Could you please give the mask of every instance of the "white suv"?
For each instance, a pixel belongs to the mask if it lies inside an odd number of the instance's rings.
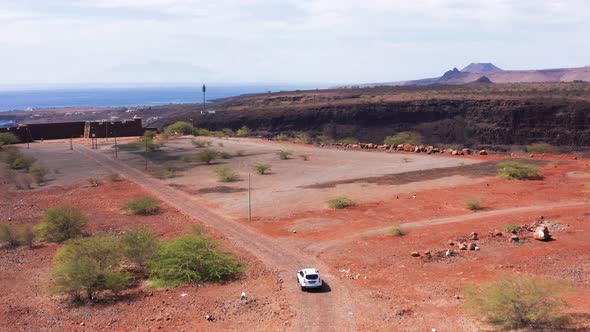
[[[297,279],[303,291],[309,288],[320,288],[324,285],[319,275],[319,270],[312,268],[305,268],[297,272]]]

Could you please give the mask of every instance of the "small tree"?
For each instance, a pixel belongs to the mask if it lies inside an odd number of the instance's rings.
[[[390,233],[395,236],[402,236],[406,235],[406,233],[399,225],[395,225],[390,228]]]
[[[108,236],[95,236],[89,238],[72,240],[68,241],[55,255],[54,260],[56,264],[52,273],[55,284],[56,291],[69,294],[75,299],[81,300],[84,292],[87,300],[93,299],[95,293],[102,290],[110,290],[115,294],[127,287],[131,278],[129,274],[118,271],[122,254],[120,243],[116,238]]]
[[[140,197],[142,198],[135,199],[127,203],[122,209],[125,210],[133,214],[138,215],[154,215],[159,213],[160,209],[158,205],[158,201],[153,198],[149,197]]]
[[[239,178],[238,174],[229,168],[224,166],[220,167],[216,167],[214,170],[217,176],[219,182],[234,182],[238,180]]]
[[[164,242],[156,255],[152,258],[148,264],[150,273],[150,278],[156,286],[174,286],[182,284],[195,284],[209,281],[214,282],[220,282],[241,273],[242,269],[236,259],[231,255],[218,250],[214,248],[214,243],[206,237],[202,235],[191,235]]]
[[[465,306],[472,314],[484,317],[488,323],[502,329],[509,330],[530,327],[536,328],[549,327],[561,327],[569,322],[569,317],[562,312],[566,305],[562,298],[563,294],[570,289],[561,281],[523,275],[511,275],[478,285],[474,285],[466,289],[466,299]]]
[[[294,140],[295,143],[306,144],[310,144],[311,142],[311,137],[306,133],[299,133]]]
[[[259,174],[262,175],[264,174],[272,168],[272,166],[268,164],[258,164],[254,166],[255,171]]]
[[[328,200],[327,202],[329,206],[330,207],[334,209],[342,209],[356,205],[355,201],[345,196],[341,196],[334,199]]]
[[[209,149],[205,149],[196,154],[196,158],[198,161],[203,162],[207,164],[209,164],[219,156],[219,152]]]
[[[46,180],[46,177],[49,171],[47,167],[43,166],[38,166],[34,165],[29,168],[29,172],[32,176],[36,184],[39,185],[43,184]]]
[[[12,144],[18,143],[19,141],[18,137],[12,133],[8,132],[2,132],[4,133],[0,133],[0,148],[1,150],[2,146]]]
[[[62,242],[82,235],[84,229],[87,221],[86,217],[78,210],[74,208],[65,206],[47,208],[43,214],[43,218],[42,222],[34,228],[36,234],[43,240],[49,242]]]
[[[275,136],[275,140],[278,141],[287,141],[289,140],[289,136],[285,134],[279,134]]]
[[[555,150],[554,149],[550,144],[540,142],[538,143],[534,143],[526,146],[526,152],[531,153],[541,154],[542,153],[551,153]]]
[[[245,126],[244,126],[236,131],[236,136],[239,137],[245,137],[249,135],[250,134],[250,130]]]
[[[414,145],[418,145],[422,143],[422,137],[419,133],[407,131],[403,132],[400,132],[392,136],[387,136],[384,141],[384,144],[391,145],[409,144]]]
[[[164,128],[164,131],[169,135],[188,135],[193,133],[193,126],[188,122],[182,121],[178,121]]]
[[[18,237],[17,236],[17,232],[14,226],[12,225],[6,225],[2,224],[4,225],[0,225],[0,243],[6,243],[10,248],[15,247],[19,245]]]
[[[277,153],[279,157],[279,159],[283,160],[286,160],[290,158],[291,152],[285,150],[281,150]]]
[[[503,178],[511,180],[514,179],[522,180],[533,179],[542,179],[542,176],[537,167],[530,165],[522,163],[516,162],[503,162],[498,164],[498,175]]]
[[[127,258],[140,266],[144,266],[153,256],[159,250],[159,243],[156,237],[148,229],[133,229],[128,231],[122,236],[121,241],[125,254]]]
[[[22,169],[27,170],[34,164],[36,160],[34,157],[30,156],[21,155],[19,154],[12,162],[10,165],[10,168],[15,169]]]
[[[464,203],[467,208],[472,211],[478,211],[483,209],[482,202],[483,202],[483,198],[479,197],[476,197],[478,196],[467,199],[465,199]]]

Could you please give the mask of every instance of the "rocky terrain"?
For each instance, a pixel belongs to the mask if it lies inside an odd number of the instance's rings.
[[[420,133],[428,144],[459,144],[480,149],[492,145],[519,145],[542,142],[563,146],[578,146],[590,144],[590,83],[556,83],[551,84],[476,84],[457,86],[399,87],[386,87],[306,91],[247,96],[227,100],[214,106],[219,110],[216,114],[200,116],[194,112],[166,118],[155,123],[162,126],[177,120],[195,118],[195,125],[214,130],[225,128],[238,129],[244,125],[260,136],[271,137],[279,133],[293,134],[304,131],[311,135],[332,138],[354,137],[363,142],[382,144],[385,137],[400,131],[415,131]]]

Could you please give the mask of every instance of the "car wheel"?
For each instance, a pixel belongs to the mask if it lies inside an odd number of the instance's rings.
[[[301,285],[301,290],[304,291],[306,290],[306,287],[302,286]]]

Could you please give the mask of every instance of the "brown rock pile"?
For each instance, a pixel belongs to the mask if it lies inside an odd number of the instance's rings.
[[[475,152],[470,149],[465,148],[458,150],[437,148],[433,146],[417,145],[406,144],[392,145],[385,144],[381,145],[370,143],[359,143],[355,144],[341,143],[333,143],[332,147],[349,150],[372,150],[388,152],[393,152],[395,151],[434,154],[466,155],[478,154],[481,155],[489,155],[486,150],[475,151]]]

